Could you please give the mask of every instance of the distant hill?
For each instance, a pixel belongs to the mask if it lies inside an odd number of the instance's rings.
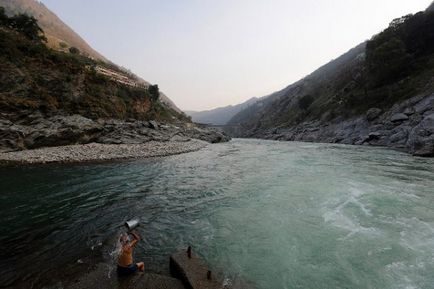
[[[434,156],[434,3],[426,11],[393,20],[388,28],[368,41],[357,46],[338,58],[330,62],[304,78],[240,111],[227,123],[233,128],[230,132],[234,136],[286,140],[330,142],[353,144],[367,144],[392,147],[408,151],[415,155]]]
[[[217,125],[224,125],[234,116],[239,112],[244,109],[258,101],[258,98],[254,97],[243,103],[237,105],[233,105],[227,106],[205,111],[184,111],[189,116],[191,116],[193,121],[197,123],[201,123]]]

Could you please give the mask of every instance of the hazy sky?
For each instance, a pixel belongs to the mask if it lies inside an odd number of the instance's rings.
[[[112,61],[129,69],[150,82],[155,83],[183,110],[203,110],[242,102],[254,96],[263,96],[283,88],[384,29],[393,18],[424,10],[432,0],[213,0],[153,0],[43,0],[43,2],[87,41],[90,45]]]

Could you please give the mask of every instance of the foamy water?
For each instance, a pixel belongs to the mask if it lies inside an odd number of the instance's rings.
[[[386,149],[303,143],[284,143],[255,140],[235,140],[229,143],[213,145],[197,152],[167,158],[116,163],[0,169],[0,190],[1,244],[11,250],[2,252],[1,283],[14,288],[25,288],[31,281],[36,289],[48,282],[65,284],[69,277],[50,274],[60,266],[67,265],[66,272],[80,274],[80,259],[84,264],[104,262],[107,266],[107,277],[112,276],[119,248],[117,242],[122,224],[127,218],[140,217],[143,221],[138,230],[142,238],[135,255],[137,261],[144,260],[148,271],[168,273],[168,255],[178,249],[191,245],[227,283],[247,282],[258,288],[434,288],[434,166],[434,160],[417,158]]]

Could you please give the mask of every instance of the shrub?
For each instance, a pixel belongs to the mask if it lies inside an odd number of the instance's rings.
[[[79,55],[80,54],[80,50],[78,48],[74,47],[70,47],[69,50],[70,53],[75,55]]]
[[[151,100],[155,101],[153,102],[157,101],[160,95],[159,89],[158,85],[150,85],[148,89],[148,91],[151,97]]]

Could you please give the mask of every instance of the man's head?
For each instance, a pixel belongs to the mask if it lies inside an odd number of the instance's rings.
[[[119,240],[122,245],[124,245],[128,244],[130,240],[129,241],[129,237],[127,233],[123,233],[120,235],[120,239]]]

